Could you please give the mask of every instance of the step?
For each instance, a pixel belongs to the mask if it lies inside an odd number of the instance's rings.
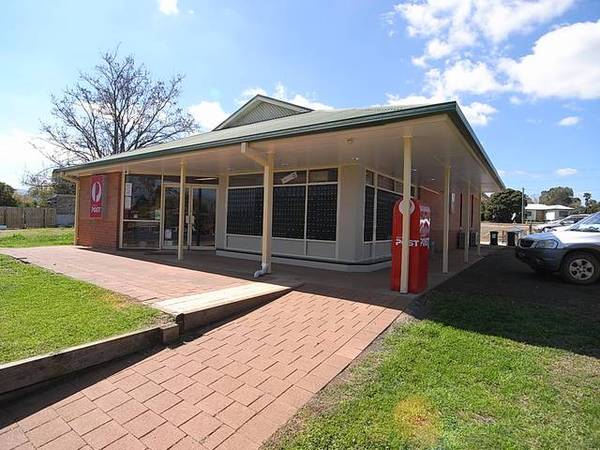
[[[184,332],[214,323],[257,307],[263,304],[274,300],[290,292],[301,285],[301,283],[288,283],[284,285],[251,281],[243,285],[169,299],[154,303],[151,306],[174,316],[176,321]]]

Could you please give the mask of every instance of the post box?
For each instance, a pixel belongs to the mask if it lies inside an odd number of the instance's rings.
[[[409,270],[408,293],[418,293],[424,291],[427,287],[429,252],[429,246],[431,219],[430,208],[421,204],[417,199],[410,199],[410,236],[409,259]],[[401,204],[402,200],[398,200],[395,204],[393,213],[392,248],[391,290],[400,290],[400,278],[402,262],[402,217]]]

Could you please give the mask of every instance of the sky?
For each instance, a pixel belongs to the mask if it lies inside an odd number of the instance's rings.
[[[209,130],[257,92],[318,109],[358,107],[388,104],[415,104],[457,100],[507,186],[526,190],[532,197],[553,186],[571,186],[579,197],[587,191],[600,200],[600,0],[416,0],[395,2],[361,0],[275,0],[271,1],[147,0],[60,1],[4,0],[0,9],[0,180],[20,189],[23,171],[35,171],[49,165],[36,148],[46,145],[40,139],[40,122],[50,120],[50,98],[74,83],[81,71],[90,71],[99,60],[100,52],[118,47],[122,55],[132,54],[158,78],[166,79],[178,73],[186,75],[180,102],[195,117],[202,129]]]

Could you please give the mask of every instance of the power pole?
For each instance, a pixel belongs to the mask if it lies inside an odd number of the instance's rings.
[[[522,192],[521,211],[521,223],[524,224],[525,222],[525,217],[524,212],[525,206],[525,189],[526,188],[522,187]]]

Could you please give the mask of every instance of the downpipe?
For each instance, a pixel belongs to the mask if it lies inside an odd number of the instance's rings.
[[[257,270],[254,274],[254,278],[258,278],[265,275],[269,273],[269,264],[263,263],[261,265],[261,269]]]

